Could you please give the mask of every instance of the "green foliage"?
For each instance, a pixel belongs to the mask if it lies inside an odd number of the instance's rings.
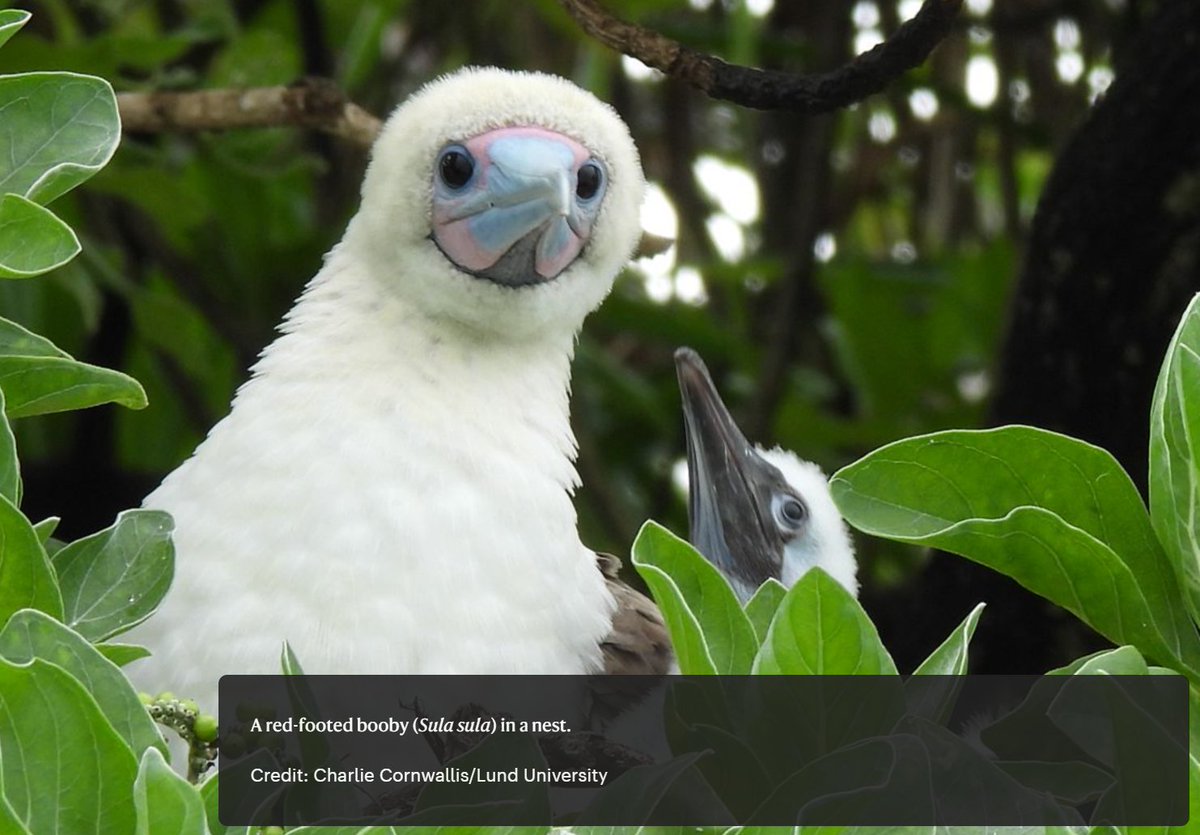
[[[1154,527],[1176,570],[1192,618],[1200,619],[1200,469],[1200,371],[1200,298],[1189,305],[1164,360],[1155,392],[1151,416],[1150,471],[1150,512]]]
[[[55,665],[75,678],[90,694],[111,725],[132,751],[143,751],[150,746],[166,751],[163,741],[141,702],[118,667],[109,660],[80,634],[42,612],[26,609],[15,614],[0,632],[0,656],[15,664],[22,664],[36,658]]]
[[[132,510],[121,514],[113,526],[69,544],[54,555],[53,563],[63,595],[66,623],[90,640],[98,642],[125,631],[145,619],[158,605],[170,585],[174,568],[171,535],[173,523],[169,515],[160,511]]]
[[[44,206],[95,174],[110,159],[119,142],[120,128],[114,93],[109,83],[97,77],[61,72],[36,72],[0,76],[0,278],[26,278],[48,272],[70,261],[81,249],[73,230]],[[0,18],[0,44],[30,19],[28,13],[5,10]]]
[[[877,535],[944,548],[997,569],[1072,612],[1115,642],[1133,644],[1151,657],[1200,682],[1200,640],[1176,578],[1194,569],[1195,551],[1182,546],[1190,541],[1196,503],[1189,472],[1195,472],[1199,460],[1184,431],[1171,432],[1163,413],[1184,414],[1187,387],[1181,385],[1181,357],[1193,356],[1200,344],[1196,304],[1192,304],[1167,355],[1155,403],[1151,450],[1155,466],[1155,525],[1127,475],[1107,453],[1077,440],[1027,427],[1005,427],[984,432],[947,432],[895,442],[836,473],[831,486],[840,509],[853,526]],[[1168,474],[1172,471],[1185,474],[1173,482]]]
[[[0,320],[0,585],[0,830],[71,835],[78,833],[204,831],[204,810],[195,789],[173,774],[164,760],[165,742],[119,665],[146,653],[141,648],[98,643],[145,619],[162,599],[173,573],[170,517],[155,511],[128,511],[109,528],[48,552],[58,520],[52,517],[35,525],[21,512],[21,477],[10,419],[113,402],[140,409],[147,401],[139,383],[121,373],[77,362],[44,338],[6,320]],[[117,145],[120,129],[111,87],[100,79],[65,73],[33,73],[0,77],[0,194],[0,263],[0,276],[25,277],[48,271],[73,258],[79,249],[73,231],[42,206],[87,179],[106,163]],[[26,12],[0,11],[0,44],[28,19]]]
[[[944,432],[895,442],[842,469],[830,482],[835,501],[850,523],[868,533],[949,550],[1009,574],[1031,590],[1069,610],[1116,643],[1132,643],[1200,681],[1200,641],[1188,616],[1173,574],[1135,487],[1114,459],[1104,451],[1068,437],[1026,427],[1004,427],[996,430]]]
[[[857,601],[849,592],[819,568],[808,572],[788,592],[774,615],[753,666],[752,673],[769,675],[792,674],[815,675],[896,675],[897,668],[881,642],[875,627]]]
[[[195,788],[172,770],[157,748],[146,748],[134,784],[134,801],[137,815],[136,834],[141,835],[192,835],[205,832],[207,822],[203,801]]]
[[[664,528],[651,522],[644,526],[633,546],[633,563],[654,593],[670,629],[681,671],[686,675],[748,674],[759,644],[754,629],[728,584],[716,569],[682,541]]]
[[[131,788],[137,771],[137,761],[127,744],[118,734],[83,685],[63,668],[37,658],[22,666],[0,659],[0,691],[5,694],[0,706],[0,748],[3,752],[4,796],[20,821],[35,833],[96,833],[125,832],[133,830],[134,812]]]
[[[146,407],[146,395],[139,383],[125,374],[76,361],[45,339],[12,322],[0,318],[0,382],[6,394],[5,413],[12,418],[79,409],[107,403],[117,403],[133,409]]]

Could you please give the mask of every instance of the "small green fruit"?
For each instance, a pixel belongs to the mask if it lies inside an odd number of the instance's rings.
[[[174,701],[176,697],[174,693],[170,691],[162,691],[156,696],[156,701],[165,702]]]
[[[197,738],[204,742],[210,742],[216,739],[218,728],[217,719],[213,716],[205,714],[201,714],[196,717],[193,726],[193,730]]]
[[[154,698],[149,693],[143,692],[139,692],[138,697],[140,701],[144,706],[148,706],[154,702]]]

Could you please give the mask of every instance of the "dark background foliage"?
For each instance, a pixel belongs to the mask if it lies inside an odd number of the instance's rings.
[[[684,444],[671,352],[686,343],[703,355],[750,438],[791,448],[831,471],[889,440],[938,429],[1023,421],[1074,434],[1110,448],[1144,488],[1148,408],[1158,361],[1187,300],[1200,286],[1200,4],[1186,0],[968,0],[954,29],[927,63],[855,107],[821,116],[752,111],[712,100],[591,42],[553,0],[444,2],[393,0],[47,0],[24,4],[36,17],[0,54],[0,72],[64,68],[102,75],[120,91],[192,90],[289,83],[307,74],[332,78],[353,101],[380,115],[436,74],[470,62],[549,71],[570,77],[615,105],[630,125],[659,198],[677,217],[675,251],[634,265],[586,326],[577,354],[573,412],[584,482],[577,501],[586,542],[622,554],[648,516],[684,532],[686,509],[676,481]],[[83,256],[44,281],[0,283],[0,310],[90,362],[121,368],[144,382],[152,406],[141,413],[108,408],[18,423],[31,518],[60,514],[67,538],[97,529],[140,500],[224,415],[237,384],[354,210],[366,155],[361,149],[318,132],[276,128],[193,135],[128,135],[110,166],[56,207],[85,241]],[[980,599],[990,602],[973,645],[974,670],[1036,672],[1096,646],[1092,634],[1005,579],[958,559],[859,538],[865,603],[902,669],[909,669]],[[610,11],[733,62],[813,73],[839,66],[892,31],[920,2],[887,0],[609,0]]]

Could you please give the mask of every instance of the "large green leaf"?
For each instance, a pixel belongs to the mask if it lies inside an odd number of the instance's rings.
[[[0,495],[7,499],[15,506],[19,506],[21,498],[21,479],[15,439],[10,425],[4,413],[4,393],[0,389]]]
[[[3,787],[8,804],[28,829],[41,835],[104,835],[134,831],[135,818],[131,788],[137,772],[137,760],[80,683],[57,666],[37,659],[19,666],[0,659],[0,748],[3,752]]]
[[[0,318],[0,385],[6,396],[6,413],[11,418],[78,409],[111,402],[138,409],[146,407],[147,402],[144,390],[136,380],[118,372],[76,361],[45,339],[10,321]]]
[[[146,619],[156,608],[170,585],[174,571],[174,555],[171,537],[173,521],[168,513],[154,510],[131,510],[121,513],[112,526],[68,545],[56,553],[53,560],[62,590],[66,623],[89,640],[101,641],[128,629]]]
[[[139,753],[148,747],[156,747],[166,752],[166,745],[129,682],[117,667],[77,633],[41,612],[26,609],[15,614],[0,633],[0,656],[17,665],[38,658],[59,667],[71,675],[86,688],[112,726],[134,752]]]
[[[788,592],[775,614],[753,665],[752,673],[771,675],[895,675],[898,669],[880,640],[876,628],[858,602],[847,590],[820,568],[814,568],[806,573]]]
[[[0,496],[0,623],[6,622],[10,616],[19,610],[27,608],[37,609],[60,619],[63,615],[63,603],[51,564],[30,521],[5,497]]]
[[[1151,518],[1155,529],[1177,573],[1192,617],[1200,620],[1200,296],[1196,296],[1188,307],[1167,351],[1158,379],[1151,412],[1149,493]]]
[[[43,206],[88,179],[107,163],[120,141],[120,124],[115,95],[107,81],[97,77],[63,72],[35,72],[0,77],[0,192],[21,195]]]
[[[197,789],[173,771],[157,749],[151,748],[144,751],[134,786],[133,794],[137,818],[136,835],[208,835],[204,805]]]
[[[748,674],[758,646],[754,629],[724,577],[690,545],[664,528],[648,521],[638,534],[632,549],[632,561],[652,591],[671,633],[683,674]]]
[[[31,16],[29,12],[23,10],[9,9],[0,10],[0,47],[14,34],[27,23]]]
[[[79,253],[81,246],[73,230],[51,211],[19,195],[5,194],[0,197],[0,278],[28,278],[42,274],[66,264]]]
[[[1031,427],[1007,427],[984,431],[952,431],[902,440],[881,448],[835,474],[830,486],[840,510],[856,528],[878,536],[942,548],[996,569],[1075,614],[1116,643],[1129,643],[1200,678],[1200,639],[1189,619],[1169,563],[1163,554],[1138,493],[1125,472],[1107,452],[1078,440]]]

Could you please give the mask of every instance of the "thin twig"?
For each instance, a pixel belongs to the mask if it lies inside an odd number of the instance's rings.
[[[926,0],[916,15],[898,28],[889,38],[835,70],[816,74],[798,74],[729,64],[714,56],[695,51],[657,32],[611,16],[593,0],[559,0],[587,33],[607,46],[635,58],[669,76],[687,82],[715,98],[758,109],[783,109],[806,113],[820,113],[846,107],[884,89],[888,83],[924,61],[931,51],[949,32],[963,0]]]
[[[118,105],[124,130],[131,133],[176,131],[185,132],[255,127],[296,126],[313,128],[342,138],[362,147],[369,147],[381,130],[381,120],[348,100],[339,87],[327,78],[307,77],[287,86],[178,92],[122,93],[118,95]]]

